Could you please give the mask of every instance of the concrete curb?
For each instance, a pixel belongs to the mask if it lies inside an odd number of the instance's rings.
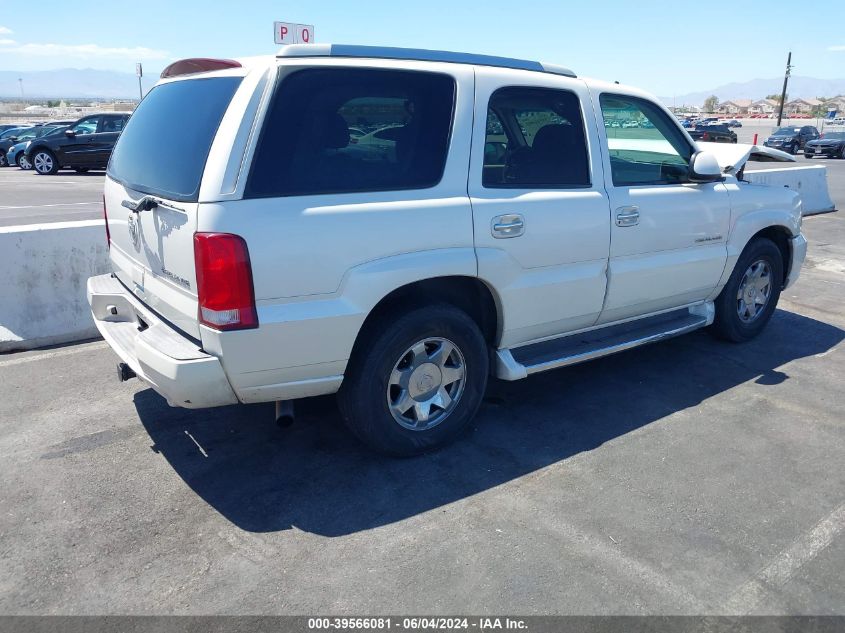
[[[827,168],[823,165],[792,166],[778,169],[770,169],[745,172],[745,178],[750,182],[772,186],[781,186],[786,187],[800,194],[802,199],[802,215],[806,216],[835,211],[835,205],[830,196],[827,183]]]
[[[110,268],[103,220],[0,227],[0,333],[0,353],[84,340],[99,336],[91,317],[86,295],[86,284],[88,277],[109,272]]]

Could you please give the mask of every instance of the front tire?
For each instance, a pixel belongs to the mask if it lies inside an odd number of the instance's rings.
[[[486,386],[489,368],[488,348],[479,327],[465,312],[447,304],[436,304],[431,306],[413,309],[397,317],[383,317],[368,327],[356,345],[338,396],[341,413],[352,432],[367,445],[379,452],[396,456],[412,456],[440,447],[455,439],[467,429],[480,406]]]
[[[1,149],[0,151],[0,167],[4,167],[8,166],[8,162],[7,158],[5,154]]]
[[[41,175],[52,175],[58,172],[59,168],[59,165],[54,154],[48,150],[38,150],[33,156],[33,165],[36,172]]]
[[[779,249],[770,239],[759,237],[752,240],[743,251],[725,287],[715,301],[716,314],[712,330],[719,338],[734,342],[745,342],[757,336],[764,328],[770,319],[778,302],[783,282],[784,263]]]
[[[27,159],[22,151],[18,156],[16,160],[18,167],[23,170],[32,170],[32,165]]]

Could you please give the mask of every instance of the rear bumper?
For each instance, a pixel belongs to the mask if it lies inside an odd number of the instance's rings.
[[[800,234],[795,237],[791,238],[791,259],[788,277],[784,286],[784,289],[789,287],[795,283],[800,275],[800,271],[806,257],[807,249],[807,241],[803,234]]]
[[[154,314],[113,276],[108,274],[89,278],[87,284],[87,295],[96,327],[118,356],[134,370],[137,376],[165,398],[171,406],[190,408],[202,408],[234,404],[239,402],[217,357],[207,354],[192,340],[186,337]]]

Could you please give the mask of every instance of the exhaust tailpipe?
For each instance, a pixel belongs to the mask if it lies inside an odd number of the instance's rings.
[[[289,427],[293,424],[295,419],[294,410],[294,405],[292,400],[285,401],[275,401],[275,418],[276,424],[283,428]]]
[[[117,364],[117,375],[120,382],[125,382],[137,376],[134,370],[131,369],[128,364],[121,362]]]

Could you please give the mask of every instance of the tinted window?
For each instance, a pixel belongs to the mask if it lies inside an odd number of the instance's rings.
[[[69,130],[79,135],[84,134],[91,134],[96,132],[99,121],[99,117],[89,117],[79,121],[70,127]]]
[[[20,135],[25,128],[11,128],[0,134],[0,139],[4,139]]]
[[[447,156],[455,94],[454,79],[445,75],[419,72],[329,68],[296,71],[279,82],[259,143],[247,187],[247,196],[258,197],[426,188],[436,185],[441,180]]]
[[[627,96],[603,94],[600,99],[609,149],[613,185],[671,184],[688,181],[688,167],[693,149],[672,117],[668,116],[656,105],[646,100]]]
[[[525,187],[546,188],[562,188],[588,186],[590,182],[584,127],[578,97],[569,91],[521,87],[510,87],[497,90],[491,97],[488,107],[484,155],[483,186],[489,188]]]
[[[104,117],[100,131],[104,133],[113,132],[121,132],[126,121],[125,117],[118,117],[108,116]]]
[[[217,77],[202,79],[188,79],[160,85],[152,89],[140,104],[126,124],[113,152],[108,170],[109,176],[136,190],[180,201],[196,200],[207,157],[220,122],[241,80],[239,77]]]

